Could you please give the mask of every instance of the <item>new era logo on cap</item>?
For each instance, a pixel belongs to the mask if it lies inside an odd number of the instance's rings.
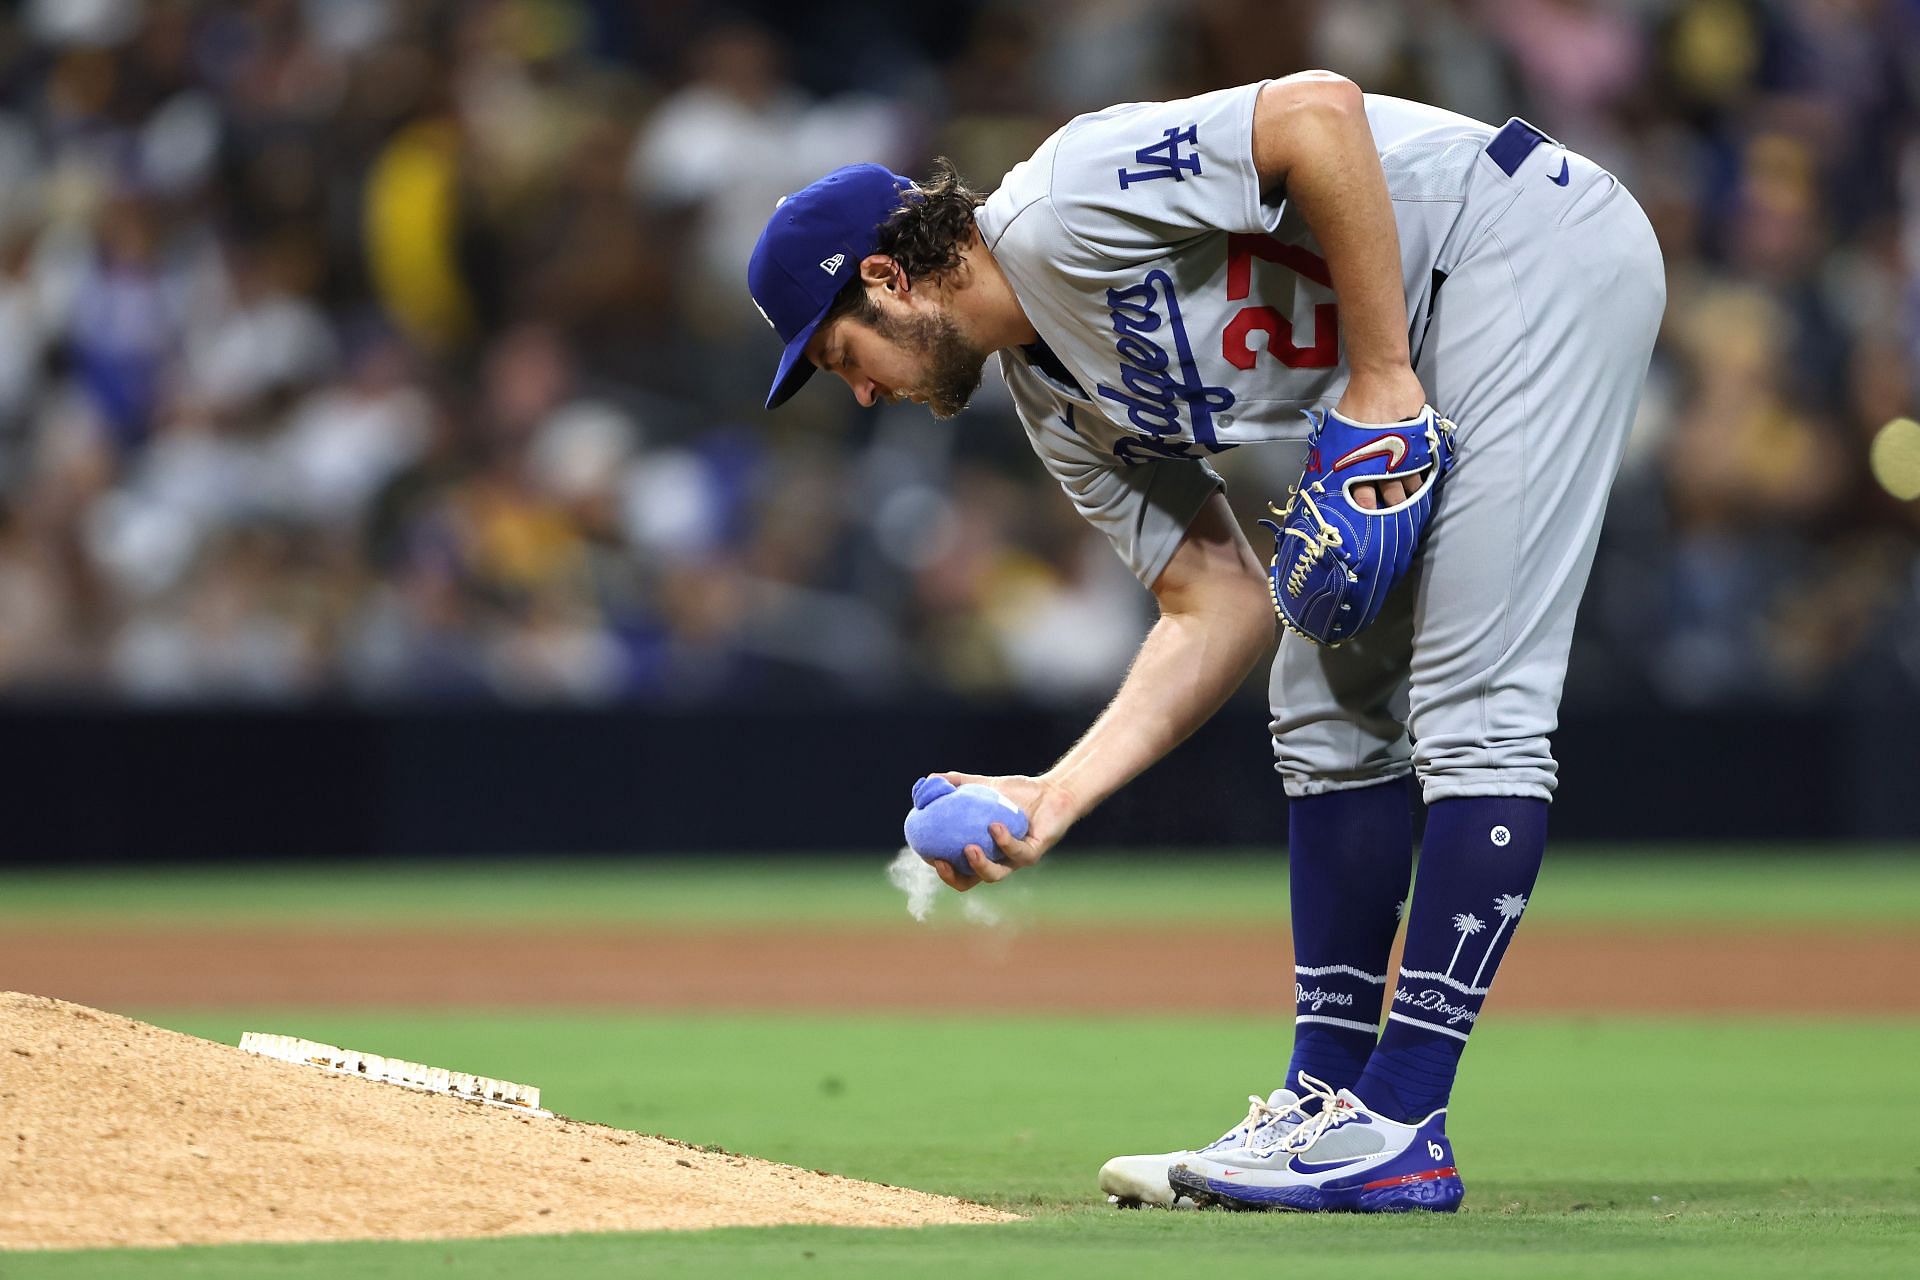
[[[815,369],[803,350],[843,286],[838,273],[876,251],[879,226],[899,207],[904,194],[912,190],[911,181],[877,164],[844,166],[778,203],[748,263],[748,283],[753,300],[785,345],[766,404],[771,409],[792,395]]]

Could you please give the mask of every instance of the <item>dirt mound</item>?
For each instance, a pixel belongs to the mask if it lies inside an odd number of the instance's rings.
[[[62,1001],[14,993],[0,995],[0,1248],[461,1237],[786,1224],[898,1226],[1005,1221],[1012,1216],[954,1199],[853,1180],[559,1118],[535,1117],[287,1064]]]

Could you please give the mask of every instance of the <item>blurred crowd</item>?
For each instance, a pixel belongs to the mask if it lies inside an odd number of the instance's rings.
[[[1090,0],[724,4],[664,0],[23,0],[0,13],[0,695],[175,700],[447,699],[688,702],[915,695],[1086,700],[1110,691],[1151,616],[1151,601],[1052,488],[995,387],[950,424],[910,406],[859,412],[841,388],[813,385],[779,416],[759,409],[777,345],[744,293],[744,260],[774,200],[837,164],[870,158],[912,174],[943,154],[983,189],[1074,112],[1320,67],[1497,123],[1519,113],[1620,173],[1654,218],[1669,264],[1670,313],[1578,639],[1569,702],[1698,705],[1857,695],[1920,682],[1920,507],[1892,500],[1868,476],[1865,445],[1881,423],[1913,412],[1920,345],[1920,4],[1913,0]],[[1221,459],[1249,514],[1273,481],[1239,453]]]

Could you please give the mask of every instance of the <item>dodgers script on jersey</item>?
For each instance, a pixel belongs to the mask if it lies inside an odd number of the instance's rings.
[[[1002,353],[1002,368],[1034,447],[1086,517],[1106,532],[1134,572],[1149,583],[1169,559],[1195,509],[1219,483],[1203,459],[1235,445],[1305,437],[1304,410],[1336,401],[1347,379],[1329,271],[1305,222],[1280,192],[1262,193],[1250,150],[1258,83],[1173,102],[1127,104],[1071,120],[1010,174],[977,214],[981,232],[1049,352]],[[1471,238],[1472,175],[1494,129],[1441,109],[1370,95],[1366,108],[1395,208],[1413,349],[1417,351],[1436,277]]]

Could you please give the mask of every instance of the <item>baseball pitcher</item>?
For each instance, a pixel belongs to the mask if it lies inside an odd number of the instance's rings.
[[[1119,1202],[1324,1210],[1454,1210],[1463,1188],[1444,1120],[1457,1064],[1534,888],[1557,771],[1550,749],[1574,620],[1665,302],[1662,260],[1647,218],[1615,177],[1518,118],[1499,128],[1312,72],[1175,101],[1125,104],[1071,120],[982,198],[945,167],[920,185],[871,164],[840,169],[779,204],[750,260],[750,291],[785,344],[767,403],[777,407],[818,369],[842,378],[862,405],[912,398],[944,418],[963,408],[995,354],[1035,453],[1157,600],[1160,613],[1118,693],[1076,746],[1041,776],[943,775],[993,784],[1029,816],[1024,839],[996,825],[993,850],[967,849],[971,872],[939,868],[962,891],[1033,866],[1083,815],[1179,743],[1219,707],[1285,626],[1271,670],[1272,745],[1288,797],[1296,1040],[1285,1080],[1220,1139],[1190,1151],[1114,1158],[1100,1183]],[[1267,564],[1243,538],[1208,458],[1243,445],[1296,450],[1301,479],[1272,502]],[[1411,773],[1428,810],[1417,892],[1412,895]],[[1388,973],[1389,952],[1402,912],[1408,929],[1401,968]]]

